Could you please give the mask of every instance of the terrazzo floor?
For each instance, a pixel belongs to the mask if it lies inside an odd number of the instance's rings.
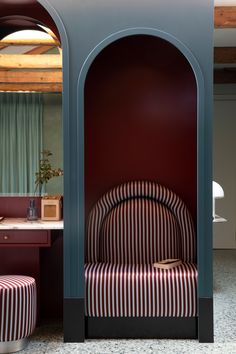
[[[205,354],[211,353],[226,354],[236,353],[236,250],[216,250],[214,253],[214,333],[215,331],[214,343],[210,344],[200,343],[196,340],[86,340],[85,343],[63,343],[63,337],[62,326],[57,324],[45,325],[37,329],[31,338],[28,347],[20,353],[41,354],[51,354],[56,353],[65,354],[69,353],[88,354],[108,354],[112,353],[121,354],[125,354],[134,353],[139,354],[152,353],[183,354],[187,353],[196,354],[200,353]]]

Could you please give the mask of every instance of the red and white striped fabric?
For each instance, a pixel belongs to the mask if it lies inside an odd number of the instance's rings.
[[[156,261],[176,255],[184,261],[194,262],[196,258],[195,233],[192,219],[190,214],[182,200],[174,193],[170,190],[162,186],[152,182],[140,181],[133,181],[121,185],[113,189],[107,193],[99,200],[91,211],[89,216],[87,238],[87,262],[102,262],[108,260],[112,262],[137,262],[141,263],[151,261]],[[149,255],[152,250],[153,254]],[[121,251],[125,253],[121,255]]]
[[[86,297],[86,316],[118,317],[162,316],[169,317],[173,316],[188,317],[197,315],[197,270],[195,265],[196,257],[195,235],[193,223],[191,216],[182,200],[178,196],[168,189],[155,183],[138,181],[126,183],[113,189],[107,193],[96,203],[89,216],[87,240],[87,263],[85,267]],[[168,258],[181,258],[184,263],[179,267],[169,270],[162,270],[154,268],[152,263]]]
[[[85,312],[87,316],[94,317],[186,317],[197,316],[197,270],[195,265],[186,262],[179,266],[168,270],[158,269],[150,265],[132,265],[100,263],[90,263],[85,266],[86,292],[86,303]]]
[[[30,335],[34,330],[36,323],[36,284],[34,279],[28,276],[12,275],[0,276],[0,342],[16,341]]]
[[[168,208],[157,202],[149,199],[138,198],[134,198],[123,202],[113,208],[104,219],[101,229],[100,238],[100,247],[99,258],[104,262],[109,262],[117,264],[149,264],[163,259],[172,258],[182,258],[181,246],[179,241],[180,235],[179,226],[175,217]]]

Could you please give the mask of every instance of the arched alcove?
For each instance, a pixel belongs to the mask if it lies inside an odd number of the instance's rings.
[[[197,88],[195,76],[190,63],[177,47],[164,39],[149,35],[133,35],[116,40],[103,49],[93,61],[86,76],[84,98],[85,106],[84,110],[85,128],[85,195],[86,215],[96,201],[102,194],[115,185],[131,180],[152,180],[167,186],[179,195],[186,202],[196,222],[197,195],[196,191],[197,181]]]

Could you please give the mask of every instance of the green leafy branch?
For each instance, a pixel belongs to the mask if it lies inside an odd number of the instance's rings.
[[[35,194],[37,190],[39,187],[39,194],[41,195],[42,186],[47,183],[50,179],[54,177],[63,176],[63,170],[60,168],[52,168],[49,158],[49,157],[53,155],[51,151],[47,150],[43,150],[41,153],[42,157],[39,162],[39,171],[35,173],[36,178],[35,183]]]

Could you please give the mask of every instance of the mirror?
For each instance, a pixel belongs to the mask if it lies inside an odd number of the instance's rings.
[[[0,42],[1,66],[0,101],[0,196],[13,195],[37,195],[39,191],[35,191],[35,174],[39,169],[39,162],[43,150],[51,151],[50,161],[52,168],[63,168],[62,115],[62,54],[59,41],[49,28],[38,25],[39,30],[25,30],[12,33],[4,38]],[[63,175],[49,180],[43,192],[49,194],[63,194]]]
[[[41,146],[35,157],[39,162],[40,155],[39,150],[50,150],[54,154],[50,157],[50,161],[53,168],[57,168],[59,167],[63,169],[63,153],[62,130],[62,98],[60,93],[40,93],[42,100],[42,139]],[[13,145],[12,140],[25,139],[21,136],[24,127],[18,124],[13,135],[12,130],[4,129],[3,119],[4,120],[3,108],[1,104],[0,109],[0,135],[4,136],[4,139],[0,139],[0,146],[1,144],[0,155],[1,166],[0,173],[0,196],[13,195],[30,195],[34,194],[33,187],[34,189],[35,175],[38,168],[34,168],[30,176],[26,176],[26,179],[30,179],[31,184],[32,187],[25,186],[25,183],[19,184],[19,188],[13,191],[8,189],[9,183],[4,183],[6,169],[3,168],[4,164],[1,160],[5,159],[5,165],[10,168],[12,178],[16,178],[17,169],[26,169],[25,162],[20,163],[17,161],[12,165],[10,157],[12,153]],[[44,192],[50,194],[63,194],[63,176],[53,178],[47,182]],[[36,153],[34,149],[36,139],[34,137],[30,154]],[[9,142],[5,154],[3,148],[4,140]],[[19,153],[19,160],[23,161],[23,152]],[[29,153],[29,146],[24,143],[26,149],[26,153]],[[13,93],[7,93],[7,95],[13,95]],[[25,127],[27,131],[31,127]],[[24,121],[20,123],[25,124],[25,121]],[[1,96],[5,93],[0,93]],[[21,95],[25,95],[23,92]]]

